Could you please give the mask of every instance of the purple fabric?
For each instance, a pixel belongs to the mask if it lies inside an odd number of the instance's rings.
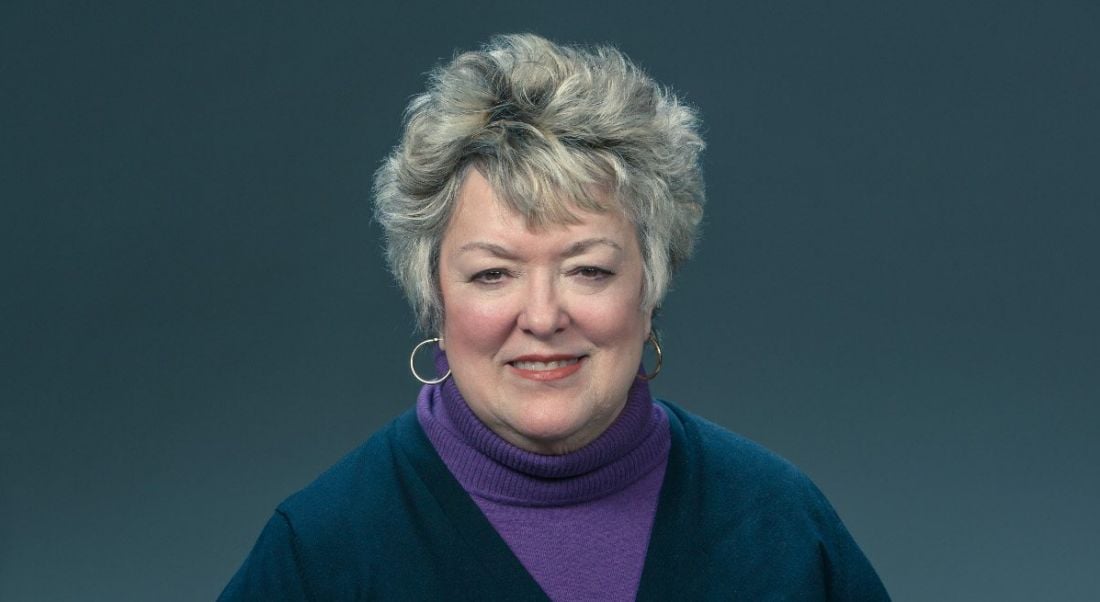
[[[653,402],[646,383],[638,378],[628,393],[626,405],[612,425],[594,441],[579,450],[563,455],[541,455],[518,448],[489,430],[471,411],[450,377],[443,384],[423,387],[418,400],[417,413],[420,424],[445,464],[548,596],[554,600],[634,600],[643,567],[658,496],[666,468],[670,443],[668,416]],[[441,374],[447,370],[445,355],[440,354],[436,361]]]

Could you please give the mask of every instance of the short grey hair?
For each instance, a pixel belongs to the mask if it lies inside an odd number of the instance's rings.
[[[502,203],[523,215],[529,226],[576,223],[576,210],[603,211],[621,208],[635,226],[644,262],[643,309],[651,312],[662,302],[674,270],[692,255],[705,200],[700,158],[703,147],[697,113],[655,82],[614,47],[561,46],[533,34],[495,36],[482,50],[463,53],[432,71],[427,91],[413,98],[406,109],[403,137],[374,176],[375,218],[384,229],[387,264],[412,305],[420,328],[429,333],[441,330],[443,313],[438,277],[440,244],[456,204],[456,196],[470,168],[483,174]],[[606,206],[609,199],[620,207]]]

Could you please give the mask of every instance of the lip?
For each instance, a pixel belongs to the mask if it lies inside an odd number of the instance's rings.
[[[518,357],[508,362],[509,369],[518,376],[527,380],[540,381],[550,381],[564,379],[576,373],[585,363],[587,356],[581,355],[557,354],[553,355],[526,355]],[[515,362],[544,362],[568,361],[577,360],[573,363],[546,370],[532,370],[517,367]]]

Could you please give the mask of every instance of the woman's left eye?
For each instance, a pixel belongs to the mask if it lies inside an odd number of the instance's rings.
[[[580,267],[574,270],[574,274],[590,280],[600,280],[611,276],[613,273],[605,269],[591,266],[583,266],[585,267]]]

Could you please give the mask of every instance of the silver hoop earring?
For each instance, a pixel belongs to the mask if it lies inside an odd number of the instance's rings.
[[[436,337],[427,339],[416,345],[411,353],[409,363],[410,369],[414,377],[420,382],[427,385],[439,384],[448,378],[451,373],[449,369],[443,376],[433,380],[422,378],[417,372],[415,366],[415,360],[417,353],[423,346],[440,342],[441,338]]]
[[[663,362],[663,353],[655,335],[651,332],[647,340],[647,341],[653,345],[656,355],[656,365],[652,374],[642,374],[638,377],[645,381],[650,381],[657,377],[662,368]]]

